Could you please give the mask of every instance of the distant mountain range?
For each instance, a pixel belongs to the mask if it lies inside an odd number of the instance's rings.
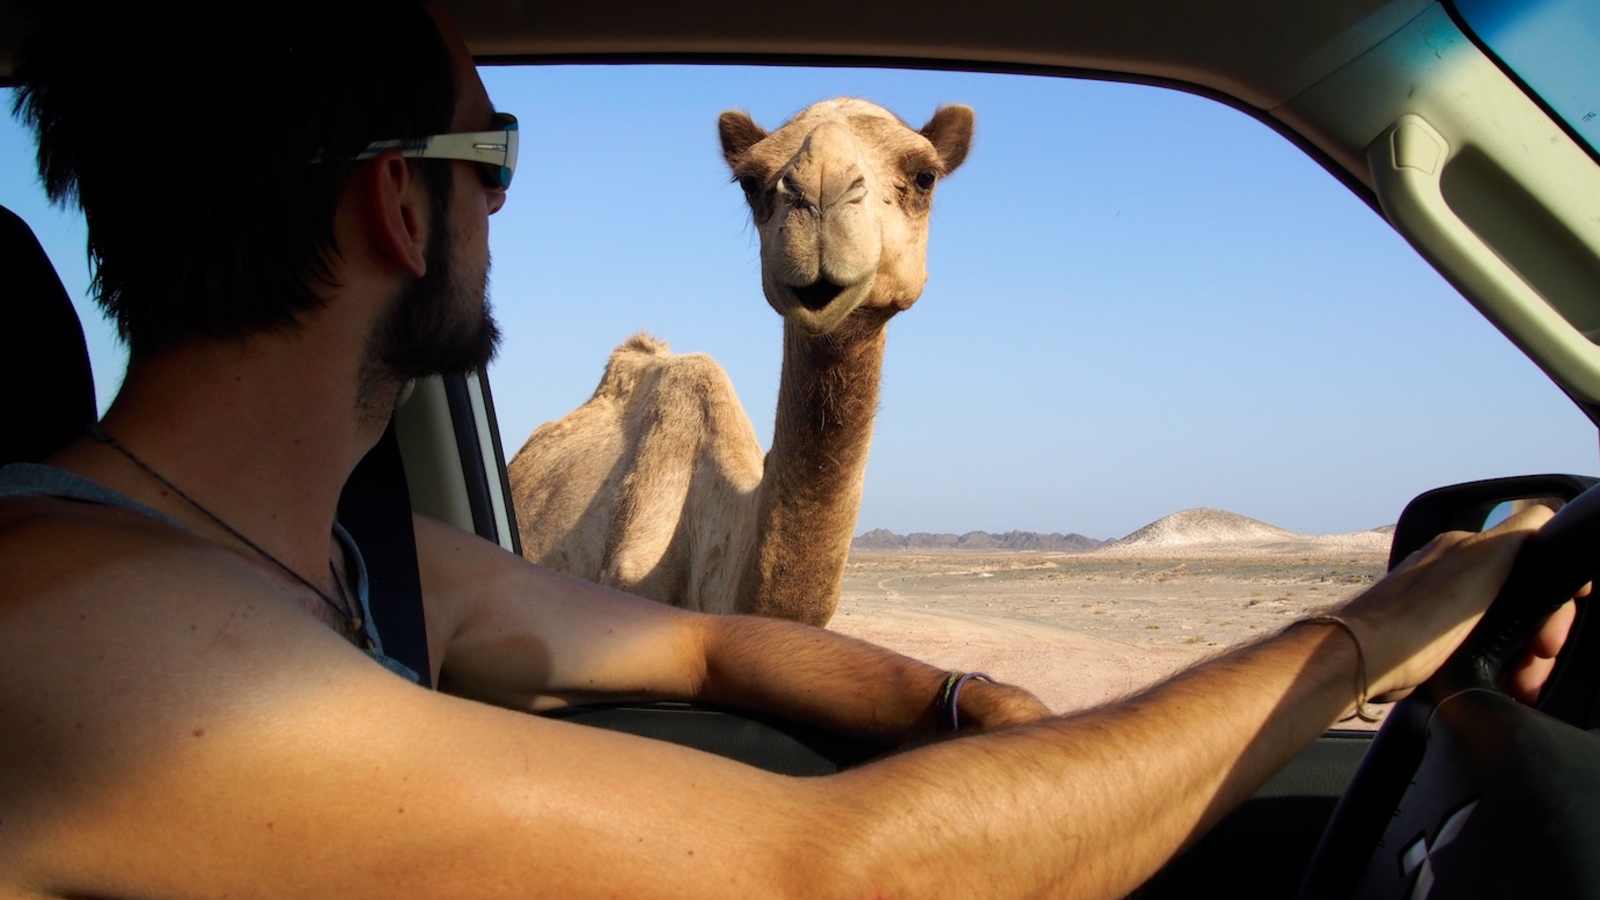
[[[1085,552],[1098,550],[1121,553],[1239,545],[1318,545],[1330,549],[1370,550],[1381,551],[1387,547],[1393,531],[1392,525],[1359,532],[1334,535],[1309,535],[1290,531],[1265,522],[1225,510],[1210,508],[1193,508],[1174,513],[1150,523],[1119,539],[1103,541],[1075,533],[1064,534],[1012,531],[996,534],[977,530],[963,534],[917,532],[904,535],[878,528],[855,537],[851,548],[863,550],[917,550],[950,549]]]
[[[874,529],[854,538],[851,546],[855,549],[880,550],[907,550],[916,549],[1033,550],[1063,552],[1081,552],[1101,546],[1104,542],[1081,534],[1041,533],[1026,531],[1012,531],[996,534],[980,531],[973,531],[962,534],[917,532],[903,535],[884,529]]]

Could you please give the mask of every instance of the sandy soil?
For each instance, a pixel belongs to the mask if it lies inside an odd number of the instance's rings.
[[[1352,552],[1278,544],[1272,547],[1190,549],[1169,554],[1138,554],[947,551],[855,551],[847,565],[842,603],[829,627],[946,668],[983,671],[1031,690],[1056,711],[1081,709],[1135,691],[1188,664],[1346,598],[1377,580],[1384,568],[1385,554],[1362,546]]]

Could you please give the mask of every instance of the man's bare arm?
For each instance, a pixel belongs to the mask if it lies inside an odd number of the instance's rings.
[[[1355,645],[1333,625],[1299,624],[1284,633],[1200,665],[1127,701],[1089,712],[934,746],[833,778],[858,799],[855,871],[869,873],[870,889],[892,896],[1120,896],[1144,881],[1177,852],[1250,795],[1290,757],[1354,704]],[[1549,511],[1530,511],[1481,536],[1455,533],[1437,539],[1339,612],[1361,635],[1372,695],[1403,695],[1435,671],[1471,630],[1505,578],[1521,540],[1551,517]],[[1535,656],[1553,655],[1564,639],[1570,613],[1551,618],[1532,648]]]
[[[1325,628],[1305,627],[1198,667],[1129,700],[1087,712],[925,748],[836,776],[835,781],[858,800],[849,823],[865,896],[949,897],[1122,896],[1148,878],[1181,848],[1245,798],[1336,718],[1350,700],[1354,657],[1346,638]]]
[[[319,624],[270,579],[240,577],[237,558],[223,551],[122,553],[115,541],[93,534],[102,553],[88,573],[79,555],[41,555],[70,535],[45,535],[34,544],[23,592],[0,614],[0,641],[25,651],[0,656],[0,703],[9,740],[0,743],[1,870],[23,873],[25,886],[50,894],[350,896],[523,896],[532,891],[559,896],[1030,896],[1054,887],[1087,897],[1124,893],[1243,796],[1349,704],[1355,657],[1344,634],[1309,625],[1191,671],[1125,705],[909,751],[836,777],[791,780],[669,745],[530,717],[418,689],[384,671]],[[1366,637],[1377,690],[1409,687],[1439,663],[1470,626],[1503,577],[1520,533],[1482,539],[1383,582],[1346,610]]]
[[[746,616],[706,617],[702,624],[707,672],[697,698],[709,703],[760,711],[818,725],[842,734],[858,734],[892,741],[936,735],[943,726],[935,721],[936,701],[947,671],[839,633],[790,622]],[[962,729],[990,729],[1035,721],[1051,712],[1036,696],[1017,686],[975,681],[966,684],[959,695]]]
[[[481,538],[423,516],[414,519],[422,587],[427,614],[431,661],[441,670],[438,684],[451,692],[514,709],[538,710],[592,698],[624,696],[687,699],[697,691],[704,669],[697,615],[534,565]]]
[[[539,568],[474,536],[418,516],[416,528],[431,629],[437,631],[432,654],[443,663],[442,685],[453,692],[516,709],[542,709],[564,701],[626,696],[702,701],[807,721],[845,734],[862,734],[894,741],[934,731],[930,713],[946,672],[888,650],[829,631],[795,623],[745,616],[713,616],[687,612]],[[983,729],[1033,720],[1049,713],[1029,692],[1012,686],[972,683],[960,695],[963,720]]]

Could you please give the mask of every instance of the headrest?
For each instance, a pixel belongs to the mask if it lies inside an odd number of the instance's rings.
[[[0,429],[0,464],[41,460],[82,432],[98,416],[92,374],[83,330],[68,295],[45,252],[28,226],[11,211],[0,205],[0,313],[5,324],[0,329],[0,393],[9,398],[4,410],[7,425]]]

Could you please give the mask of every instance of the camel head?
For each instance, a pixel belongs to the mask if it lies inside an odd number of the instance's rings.
[[[974,123],[973,110],[961,105],[942,106],[919,132],[885,109],[861,99],[842,98],[813,104],[771,134],[761,129],[745,112],[729,111],[719,117],[719,133],[724,156],[746,196],[760,237],[763,291],[775,311],[814,334],[829,333],[857,309],[873,308],[890,315],[908,308],[920,297],[926,280],[926,254],[931,198],[938,180],[956,170],[967,155]]]

